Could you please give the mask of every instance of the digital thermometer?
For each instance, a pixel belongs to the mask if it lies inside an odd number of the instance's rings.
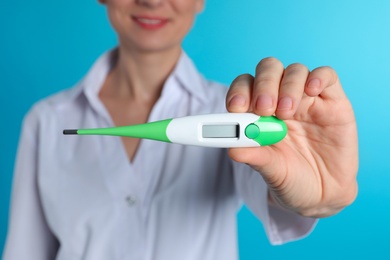
[[[180,144],[210,147],[228,148],[235,147],[251,147],[271,145],[280,141],[287,135],[287,126],[283,121],[273,116],[261,117],[252,113],[225,113],[223,114],[217,114],[199,115],[176,118],[159,121],[143,124],[106,128],[84,129],[72,129],[64,130],[62,134],[69,135],[106,135],[148,139]]]

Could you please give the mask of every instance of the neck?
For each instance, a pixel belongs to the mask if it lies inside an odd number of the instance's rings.
[[[101,90],[101,95],[106,95],[113,97],[152,102],[156,102],[161,93],[164,83],[174,68],[176,63],[180,56],[181,52],[181,48],[174,48],[159,52],[142,52],[130,50],[119,46],[118,62],[117,63],[108,76],[106,82],[105,87]]]

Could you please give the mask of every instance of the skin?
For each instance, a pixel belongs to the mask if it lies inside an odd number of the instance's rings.
[[[227,96],[227,107],[230,112],[244,112],[251,111],[262,116],[267,116],[275,114],[279,118],[285,120],[289,130],[287,137],[278,144],[266,147],[230,149],[229,154],[233,160],[248,164],[262,175],[269,187],[271,200],[283,207],[294,211],[302,215],[312,217],[325,217],[335,214],[345,207],[353,202],[357,194],[358,146],[356,123],[352,107],[343,90],[336,72],[328,67],[321,67],[310,72],[303,64],[292,64],[285,69],[280,61],[274,58],[266,58],[257,65],[255,78],[250,75],[241,75],[234,80]]]
[[[255,77],[248,74],[238,76],[232,83],[226,98],[226,105],[229,112],[252,112],[262,116],[275,115],[286,122],[289,132],[284,140],[273,146],[254,148],[236,148],[228,150],[230,157],[237,162],[246,163],[259,172],[268,185],[271,204],[311,217],[325,217],[335,214],[354,201],[357,194],[358,147],[356,123],[352,107],[343,90],[336,72],[331,67],[320,67],[310,72],[303,64],[291,64],[285,68],[281,62],[274,58],[265,58],[257,64]],[[181,53],[181,42],[193,23],[194,18],[204,7],[204,0],[101,0],[102,4],[106,5],[110,22],[118,35],[119,45],[119,58],[116,65],[109,74],[100,93],[100,97],[116,125],[127,125],[146,122],[149,114],[160,95],[164,82],[174,67]],[[148,30],[141,27],[131,19],[131,15],[147,15],[168,18],[169,23],[160,30]],[[122,141],[130,160],[134,159],[139,143],[138,139],[123,138]]]
[[[182,52],[181,45],[183,39],[192,26],[195,16],[198,12],[202,11],[204,4],[203,0],[101,0],[100,3],[106,6],[109,19],[118,36],[119,46],[119,56],[118,61],[107,77],[99,94],[100,98],[111,116],[113,122],[116,126],[138,124],[146,122],[153,107],[160,95],[165,81],[173,69]],[[162,28],[157,30],[147,30],[135,22],[131,17],[146,17],[164,18],[169,22]],[[131,138],[121,138],[130,162],[135,159],[140,140]]]

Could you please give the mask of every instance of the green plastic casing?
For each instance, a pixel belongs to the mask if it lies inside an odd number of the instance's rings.
[[[260,117],[257,121],[253,123],[248,125],[245,130],[245,134],[248,138],[252,139],[258,143],[262,146],[265,146],[275,144],[282,140],[287,134],[287,127],[285,122],[273,116],[266,117]]]
[[[137,138],[142,138],[161,141],[167,142],[171,142],[166,134],[166,130],[168,125],[173,119],[168,119],[144,124],[108,128],[86,129],[81,129],[77,130],[77,135],[104,135],[119,136],[123,136]]]

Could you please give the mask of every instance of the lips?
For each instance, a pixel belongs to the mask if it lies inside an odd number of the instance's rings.
[[[142,28],[149,30],[155,30],[159,29],[163,27],[168,23],[168,19],[164,18],[155,17],[143,16],[132,16],[132,20],[139,26]]]

